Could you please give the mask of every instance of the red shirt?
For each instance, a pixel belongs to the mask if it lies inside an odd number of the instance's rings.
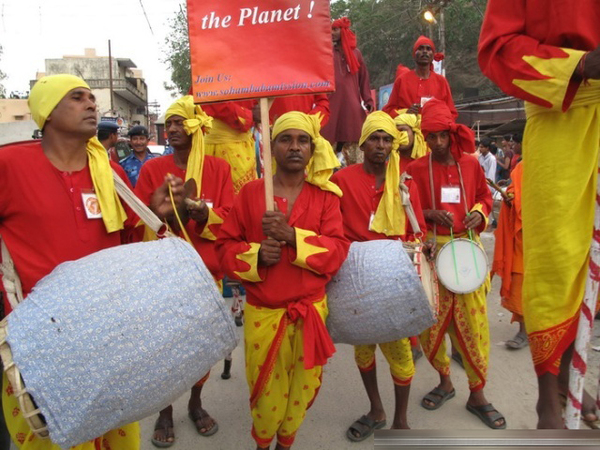
[[[87,219],[81,193],[94,187],[88,167],[76,172],[62,172],[52,165],[43,152],[40,141],[34,141],[0,147],[0,177],[2,184],[0,191],[0,233],[10,253],[22,283],[23,292],[25,297],[40,279],[46,276],[60,263],[75,260],[106,248],[112,247],[129,241],[133,227],[138,219],[127,206],[123,204],[129,217],[122,232],[107,233],[102,219]],[[111,166],[130,187],[129,182],[121,167],[111,161]],[[9,313],[11,309],[5,295],[5,313]]]
[[[435,209],[448,211],[452,213],[454,218],[453,230],[454,234],[460,234],[466,231],[462,221],[466,218],[465,203],[459,180],[458,169],[456,165],[441,165],[433,159],[433,175],[435,198]],[[492,206],[492,197],[487,185],[484,173],[477,159],[469,155],[465,155],[458,161],[462,174],[466,196],[466,207],[470,212],[477,203],[481,204],[483,213],[486,217],[490,214]],[[429,166],[430,154],[416,160],[408,166],[407,173],[412,176],[414,181],[418,188],[421,205],[424,210],[434,209],[431,198],[429,174]],[[460,188],[460,203],[441,203],[442,187]],[[450,235],[450,229],[437,224],[437,233],[441,235]],[[477,230],[481,232],[485,227],[485,220]],[[432,224],[428,227],[432,229]]]
[[[270,108],[269,112],[270,122],[273,124],[278,117],[290,111],[299,111],[308,114],[321,114],[321,126],[323,127],[329,120],[330,113],[329,106],[329,100],[326,94],[316,94],[314,95],[303,95],[275,98]]]
[[[226,217],[233,203],[234,195],[229,165],[222,159],[206,155],[204,159],[203,173],[201,187],[201,198],[205,200],[210,208],[222,219]],[[178,167],[175,163],[173,154],[151,159],[142,168],[135,191],[137,196],[148,205],[153,194],[164,182],[165,176],[169,173],[185,180],[185,170]],[[224,278],[214,247],[214,241],[200,236],[204,229],[204,225],[200,227],[194,220],[189,220],[186,225],[186,229],[193,244],[212,275],[217,279]],[[215,237],[218,233],[221,225],[217,223],[211,223],[210,218],[206,225]]]
[[[313,232],[317,235],[306,238],[305,243],[328,250],[313,254],[306,259],[311,270],[293,264],[297,256],[297,250],[288,245],[283,246],[280,261],[276,264],[268,267],[258,266],[258,273],[263,281],[255,282],[244,281],[248,302],[255,305],[276,308],[285,307],[288,303],[303,300],[317,300],[325,296],[325,285],[339,269],[346,258],[349,247],[349,243],[344,234],[338,196],[305,182],[291,212],[287,210],[287,199],[275,197],[278,209],[288,216],[288,225]],[[250,243],[259,244],[266,239],[262,229],[262,218],[266,209],[265,198],[264,179],[251,181],[243,187],[236,199],[233,207],[221,228],[217,244],[217,252],[221,260],[224,270],[229,277],[240,279],[236,272],[246,272],[250,265],[237,258],[250,250]]]
[[[378,188],[376,187],[375,176],[366,172],[361,164],[355,164],[336,172],[330,179],[341,188],[344,194],[340,201],[340,205],[344,222],[344,229],[346,237],[351,241],[365,241],[383,239],[397,239],[408,240],[412,237],[406,234],[412,234],[412,228],[407,216],[406,221],[406,232],[401,236],[389,236],[369,230],[369,224],[376,211],[384,191],[385,182]],[[411,180],[407,180],[411,202],[421,229],[422,233],[426,234],[426,224],[422,212],[417,188]]]
[[[383,107],[383,111],[389,114],[393,117],[397,116],[395,110],[408,108],[414,104],[422,106],[421,101],[422,98],[433,97],[445,102],[450,110],[454,118],[459,117],[453,101],[451,90],[446,78],[432,71],[428,79],[421,79],[413,69],[400,75],[395,81],[387,104]]]

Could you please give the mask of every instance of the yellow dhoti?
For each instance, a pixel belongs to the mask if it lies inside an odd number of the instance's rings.
[[[523,142],[524,154],[522,207],[524,255],[523,312],[535,369],[539,377],[548,372],[558,374],[561,354],[575,339],[579,311],[583,297],[589,261],[589,251],[592,238],[600,140],[600,82],[591,80],[592,86],[581,86],[570,109],[565,113],[526,104],[528,118]]]
[[[412,357],[410,338],[404,338],[395,341],[379,344],[379,346],[390,366],[390,370],[394,384],[402,386],[410,385],[415,372],[415,366]],[[375,368],[376,364],[375,356],[376,344],[362,345],[355,346],[355,360],[360,371],[365,372],[371,371]]]
[[[437,323],[420,335],[420,339],[424,354],[436,370],[442,375],[450,375],[450,360],[446,351],[445,334],[448,333],[456,350],[461,354],[471,391],[483,390],[486,382],[490,348],[486,298],[490,288],[489,275],[484,282],[476,291],[469,294],[456,294],[449,291],[439,282],[439,311]],[[437,244],[439,248],[450,240],[450,236],[443,236],[437,235]]]
[[[205,154],[221,158],[230,163],[233,184],[236,195],[244,185],[250,181],[257,179],[256,161],[255,152],[255,142],[251,131],[243,132],[239,132],[230,127],[221,120],[213,119],[211,131],[204,137],[205,143]]]
[[[13,389],[4,373],[2,387],[2,399],[3,411],[7,427],[13,441],[17,447],[22,450],[60,450],[59,446],[53,444],[50,439],[41,439],[32,433],[24,418],[17,399],[13,394]],[[110,431],[99,437],[91,441],[72,447],[72,450],[139,450],[140,446],[140,431],[139,424],[135,422]]]
[[[285,308],[275,309],[254,306],[247,303],[245,310],[245,325],[244,330],[245,340],[246,372],[251,398],[251,413],[253,421],[252,436],[260,447],[268,447],[275,435],[282,446],[292,446],[297,431],[304,419],[307,410],[314,400],[321,385],[322,366],[316,366],[311,369],[305,369],[304,360],[304,342],[303,319],[299,319],[296,323],[289,323],[278,337],[278,330],[287,311]],[[313,303],[317,311],[324,323],[328,313],[326,299]],[[269,358],[274,358],[271,371],[267,375],[262,369]],[[279,345],[277,354],[270,354],[271,347]]]

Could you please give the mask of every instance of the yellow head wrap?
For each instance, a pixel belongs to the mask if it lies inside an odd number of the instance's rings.
[[[95,136],[88,140],[86,147],[89,167],[95,191],[99,202],[104,224],[108,233],[122,229],[127,216],[115,190],[112,171],[106,150]],[[55,108],[66,95],[72,90],[79,87],[90,89],[85,81],[75,76],[66,74],[62,74],[44,77],[37,81],[31,90],[28,102],[32,117],[40,129],[44,128],[47,119]]]
[[[408,125],[412,130],[414,134],[414,143],[411,154],[411,158],[416,159],[426,155],[428,152],[428,148],[421,130],[421,115],[410,114],[406,113],[406,109],[401,110],[397,110],[398,115],[394,119],[395,125]]]
[[[334,153],[330,143],[320,135],[320,121],[318,115],[310,115],[296,111],[291,111],[280,116],[275,122],[273,126],[272,135],[273,140],[282,132],[289,129],[296,129],[301,130],[310,135],[315,148],[306,168],[307,177],[306,181],[324,190],[332,192],[341,198],[342,192],[338,186],[329,180],[333,173],[333,169],[340,166],[340,164]]]
[[[373,231],[384,234],[388,236],[397,236],[405,233],[405,223],[406,219],[400,196],[400,162],[398,146],[408,144],[408,138],[406,132],[399,132],[396,127],[394,121],[388,114],[381,111],[377,111],[368,115],[363,125],[359,145],[362,145],[369,137],[373,133],[377,131],[382,131],[392,136],[393,140],[392,148],[386,170],[386,180],[383,194],[374,217],[371,227]]]
[[[211,128],[213,119],[205,113],[199,105],[194,104],[192,95],[186,95],[173,103],[166,112],[165,117],[165,121],[175,115],[183,117],[185,119],[183,123],[185,131],[188,135],[192,135],[192,146],[188,158],[186,170],[186,181],[192,178],[196,181],[197,190],[196,197],[200,199],[205,150],[203,133],[203,129],[208,130]]]

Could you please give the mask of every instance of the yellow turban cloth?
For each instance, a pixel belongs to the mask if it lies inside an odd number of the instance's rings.
[[[389,236],[398,236],[405,234],[405,227],[406,219],[400,196],[400,159],[398,149],[399,145],[404,145],[408,143],[408,138],[406,132],[399,132],[396,127],[394,121],[388,114],[381,111],[377,111],[368,115],[363,125],[359,145],[362,145],[374,132],[382,131],[392,136],[393,140],[392,148],[386,170],[386,177],[384,191],[371,225],[371,230]]]
[[[282,132],[289,129],[297,129],[305,132],[310,135],[314,147],[314,151],[306,167],[306,181],[318,187],[323,190],[329,191],[340,197],[343,195],[341,189],[335,184],[329,180],[333,173],[333,169],[340,166],[340,164],[333,151],[331,144],[320,135],[320,121],[318,115],[310,115],[296,111],[291,111],[280,116],[275,122],[273,126],[272,135],[273,140]]]
[[[122,229],[127,216],[114,187],[113,172],[105,149],[95,136],[88,140],[86,147],[89,167],[94,187],[100,206],[103,221],[108,233]],[[86,82],[80,78],[69,74],[61,74],[44,77],[37,81],[30,93],[28,103],[33,119],[41,130],[43,129],[47,119],[58,104],[71,90],[81,87],[90,89]]]
[[[192,135],[192,144],[186,167],[186,181],[193,178],[196,182],[197,189],[196,198],[200,198],[205,150],[203,133],[203,129],[207,131],[212,127],[212,118],[205,113],[199,105],[194,104],[192,95],[187,95],[174,102],[167,110],[165,116],[165,121],[171,117],[176,115],[184,118],[184,128],[187,135]]]
[[[418,115],[406,113],[406,109],[405,109],[395,111],[399,114],[394,119],[396,125],[408,125],[412,130],[414,134],[414,142],[411,155],[411,158],[416,159],[426,155],[428,152],[428,148],[421,130],[421,114]]]

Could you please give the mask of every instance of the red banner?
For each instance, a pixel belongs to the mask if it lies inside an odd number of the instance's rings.
[[[334,78],[329,0],[188,0],[187,5],[192,71],[192,84],[195,101],[201,103],[229,100],[329,92],[334,91]]]

